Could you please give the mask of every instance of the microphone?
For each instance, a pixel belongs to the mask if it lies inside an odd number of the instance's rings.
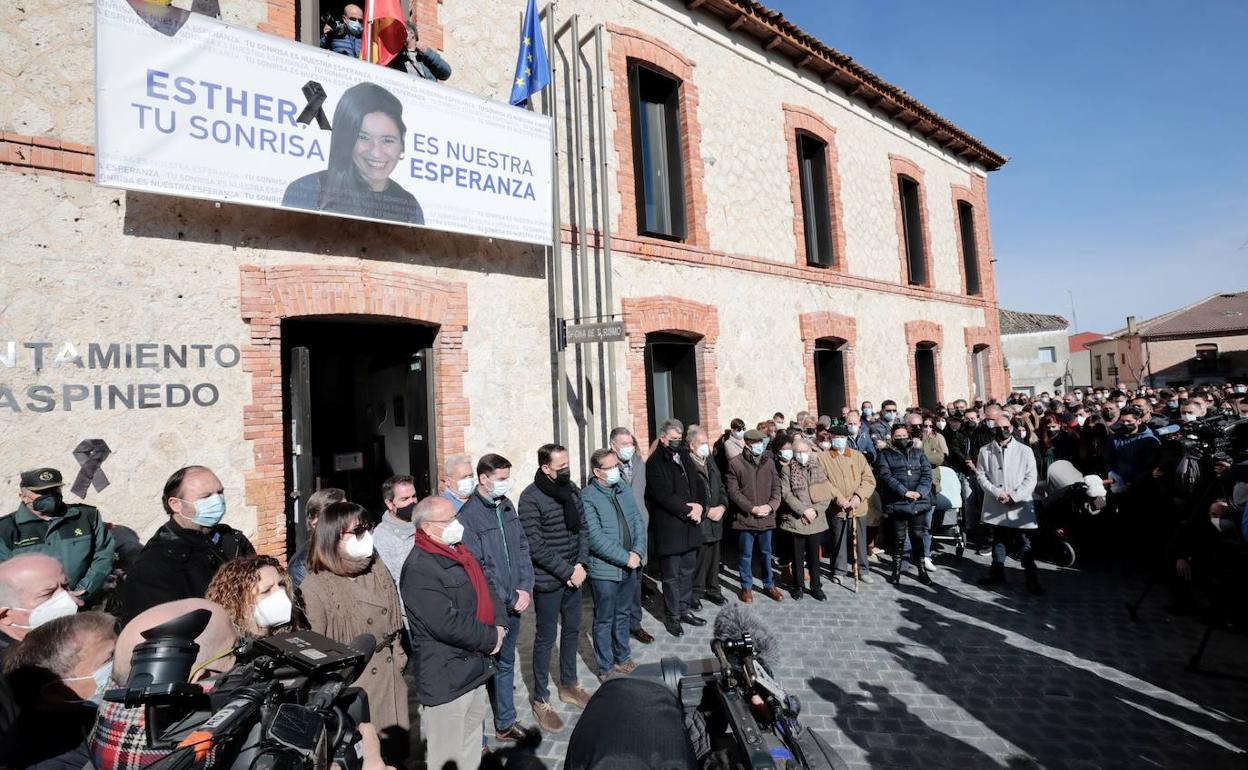
[[[779,663],[778,657],[780,645],[773,634],[753,611],[740,604],[729,604],[719,611],[713,620],[713,636],[716,641],[724,641],[741,638],[748,633],[753,641],[757,656],[769,669],[774,671]]]

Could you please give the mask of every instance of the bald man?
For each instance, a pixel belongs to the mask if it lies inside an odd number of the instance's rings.
[[[77,612],[81,602],[68,588],[68,581],[61,564],[57,559],[41,554],[18,555],[0,564],[0,656],[25,637],[29,631],[49,621]]]
[[[324,24],[320,44],[323,48],[358,59],[360,56],[363,27],[364,11],[357,5],[349,4],[344,7],[341,21],[336,25]]]

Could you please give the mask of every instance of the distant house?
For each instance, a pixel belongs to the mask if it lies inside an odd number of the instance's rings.
[[[1069,359],[1069,379],[1071,388],[1090,388],[1093,382],[1092,377],[1091,354],[1089,347],[1093,342],[1105,339],[1103,334],[1096,332],[1082,332],[1068,337]]]
[[[1214,294],[1188,306],[1139,322],[1129,316],[1128,326],[1089,344],[1093,386],[1134,388],[1144,385],[1158,387],[1248,380],[1248,290],[1240,292]]]
[[[1067,376],[1070,349],[1068,339],[1069,323],[1063,316],[1022,312],[999,309],[999,321],[1003,351],[1012,391],[1034,395],[1045,392],[1051,393],[1064,391],[1071,386]]]

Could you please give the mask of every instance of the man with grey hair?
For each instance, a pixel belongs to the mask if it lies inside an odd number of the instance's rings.
[[[646,536],[647,554],[652,553],[654,548],[653,537],[650,526],[650,519],[645,500],[646,486],[646,462],[640,454],[634,437],[629,429],[622,427],[615,427],[609,432],[609,448],[616,453],[622,483],[629,488],[643,521],[643,531]],[[630,633],[633,638],[644,644],[651,644],[655,638],[642,627],[642,605],[644,576],[647,557],[643,557],[642,568],[639,572],[635,581],[634,597],[631,612]]]
[[[476,480],[470,456],[461,454],[449,456],[444,463],[443,491],[440,496],[449,501],[457,514],[476,488]]]
[[[0,564],[0,655],[25,638],[30,631],[47,622],[76,612],[82,602],[68,591],[68,581],[61,564],[56,558],[42,554],[27,554],[14,557]]]
[[[692,613],[692,591],[697,552],[702,542],[701,524],[707,499],[707,490],[682,439],[683,426],[678,420],[668,419],[659,426],[658,445],[646,468],[647,485],[646,500],[654,530],[661,566],[666,630],[675,637],[683,636],[682,622],[699,627],[707,622]]]

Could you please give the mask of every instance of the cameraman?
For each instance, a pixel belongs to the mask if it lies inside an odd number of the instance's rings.
[[[349,4],[344,7],[341,21],[332,23],[328,21],[324,24],[320,42],[320,47],[358,59],[361,53],[364,11],[358,6],[353,4]]]
[[[143,641],[142,633],[193,611],[204,609],[212,614],[205,628],[194,640],[199,649],[189,681],[201,685],[207,693],[235,663],[233,652],[239,638],[226,610],[221,606],[203,599],[184,599],[155,606],[139,614],[124,627],[117,638],[109,687],[124,687],[129,680],[134,649]],[[87,740],[94,770],[139,770],[171,753],[169,748],[150,748],[147,743],[145,709],[142,705],[132,707],[106,700],[100,705],[98,718]],[[360,725],[366,769],[378,770],[384,767],[376,734],[369,725]],[[212,767],[217,759],[215,750],[209,750],[205,760],[195,766]]]
[[[1248,561],[1242,530],[1243,512],[1232,507],[1226,499],[1214,500],[1206,511],[1199,511],[1178,531],[1173,548],[1173,579],[1174,603],[1167,609],[1175,614],[1185,614],[1195,609],[1197,594],[1210,603],[1215,614],[1242,609],[1242,593],[1248,574],[1245,568]]]

